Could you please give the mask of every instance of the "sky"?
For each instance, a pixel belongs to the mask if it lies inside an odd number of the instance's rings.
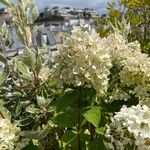
[[[40,10],[42,10],[46,7],[61,6],[69,6],[75,8],[73,7],[78,8],[92,8],[98,12],[96,13],[102,14],[106,12],[106,7],[107,3],[112,1],[114,0],[35,0],[36,2],[36,4]],[[17,0],[10,0],[14,2],[15,1]],[[1,4],[0,6],[2,7]]]
[[[104,13],[106,10],[106,6],[108,2],[113,1],[111,0],[36,0],[36,3],[39,8],[42,9],[45,7],[52,6],[69,6],[77,8],[85,8],[85,7],[89,8],[93,8],[99,13]]]

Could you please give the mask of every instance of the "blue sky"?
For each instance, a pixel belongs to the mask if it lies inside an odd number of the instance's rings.
[[[106,11],[106,6],[107,2],[113,1],[111,0],[36,0],[36,3],[39,8],[42,8],[50,6],[58,6],[56,5],[63,6],[69,6],[78,8],[82,8],[86,7],[93,8],[100,13],[102,13]]]
[[[112,1],[114,0],[35,0],[36,2],[36,4],[40,10],[41,10],[46,7],[59,6],[68,6],[78,8],[86,8],[84,7],[90,8],[94,8],[97,12],[101,14],[105,12],[106,11],[106,7],[107,3]],[[13,1],[17,1],[15,0],[10,0]]]

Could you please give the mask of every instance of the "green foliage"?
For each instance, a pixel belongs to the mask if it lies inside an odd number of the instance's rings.
[[[2,105],[0,103],[0,117],[6,118],[10,120],[11,120],[11,115],[9,111]]]
[[[8,68],[6,66],[3,70],[3,71],[0,72],[0,86],[3,84],[8,77],[9,73],[8,72]]]
[[[61,111],[67,108],[75,101],[79,98],[79,94],[77,90],[71,90],[70,92],[70,90],[66,92],[62,97],[62,99],[61,97],[57,104],[57,110],[60,111]]]
[[[68,111],[64,112],[66,113],[61,113],[56,116],[54,120],[54,123],[59,126],[62,127],[67,127],[72,128],[70,127],[75,127],[77,123],[77,110],[70,110]]]
[[[83,109],[83,115],[86,119],[87,121],[91,123],[96,127],[98,127],[100,122],[101,114],[100,107],[94,106],[90,106],[88,107]]]
[[[149,8],[150,10],[150,1],[148,0],[118,0],[118,1],[110,3],[108,3],[107,10],[108,8],[108,13],[106,17],[99,18],[97,21],[98,27],[97,32],[103,37],[108,35],[109,33],[114,32],[114,28],[115,26],[115,32],[118,28],[120,31],[123,35],[126,34],[126,39],[129,41],[133,41],[137,40],[140,42],[143,52],[150,53],[150,35],[149,37],[150,31],[150,18],[149,20],[150,13]],[[126,29],[129,29],[129,23],[130,25],[130,32],[126,32]],[[122,29],[124,29],[124,32],[122,32]],[[117,24],[116,22],[117,19]]]
[[[20,138],[19,140],[26,139],[29,141],[22,150],[80,150],[100,150],[108,150],[108,141],[105,137],[106,127],[111,121],[111,118],[117,110],[118,112],[123,105],[129,106],[138,104],[138,98],[129,93],[131,97],[128,101],[113,101],[109,103],[106,102],[116,85],[116,82],[119,86],[120,82],[119,77],[120,68],[117,66],[112,67],[110,71],[111,73],[109,83],[108,92],[100,95],[92,88],[82,86],[76,87],[72,85],[64,85],[63,87],[59,87],[56,81],[51,76],[49,60],[45,58],[45,54],[49,53],[49,47],[30,47],[31,42],[31,26],[37,16],[37,12],[34,6],[34,1],[28,0],[18,0],[17,4],[13,4],[7,0],[0,0],[0,2],[10,9],[13,15],[13,26],[15,27],[18,37],[25,46],[23,54],[16,56],[9,61],[1,51],[0,56],[0,60],[5,66],[5,67],[0,74],[0,118],[8,118],[11,122],[16,124],[21,129]],[[119,3],[128,10],[122,12],[115,7],[115,3],[109,4],[108,7],[108,17],[97,20],[99,27],[98,31],[101,36],[105,36],[114,31],[122,35],[130,41],[137,39],[142,43],[143,50],[149,50],[149,40],[147,27],[145,27],[144,35],[141,29],[137,35],[138,28],[137,25],[142,24],[146,25],[150,24],[146,20],[147,14],[145,14],[148,4],[138,4],[138,6],[134,4],[126,3],[123,0]],[[0,39],[7,39],[3,31],[1,31]],[[139,12],[140,10],[140,17],[135,18],[135,9]],[[142,7],[139,11],[137,7]],[[124,86],[123,88],[127,89],[128,87]],[[143,11],[143,6],[146,7]]]

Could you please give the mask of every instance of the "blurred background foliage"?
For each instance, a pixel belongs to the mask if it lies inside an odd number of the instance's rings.
[[[130,32],[128,32],[127,39],[129,41],[133,41],[137,40],[140,42],[143,52],[150,54],[150,1],[148,0],[117,0],[119,1],[115,2],[108,3],[107,7],[108,13],[105,17],[105,15],[100,18],[96,20],[96,22],[98,26],[97,31],[100,35],[102,37],[104,37],[108,35],[112,32],[112,25],[116,27],[122,28],[121,27],[123,26],[118,26],[119,22],[123,23],[123,20],[126,21],[126,26],[127,24],[129,25],[130,23]]]

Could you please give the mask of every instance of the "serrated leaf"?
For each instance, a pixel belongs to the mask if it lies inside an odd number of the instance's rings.
[[[57,111],[61,111],[67,108],[78,99],[79,95],[78,91],[74,90],[72,90],[67,92],[59,99],[59,100],[57,104]]]
[[[101,116],[101,114],[100,107],[94,106],[89,106],[91,107],[84,108],[83,111],[82,115],[84,116],[87,121],[91,123],[96,127],[100,126],[99,125],[100,120]]]

